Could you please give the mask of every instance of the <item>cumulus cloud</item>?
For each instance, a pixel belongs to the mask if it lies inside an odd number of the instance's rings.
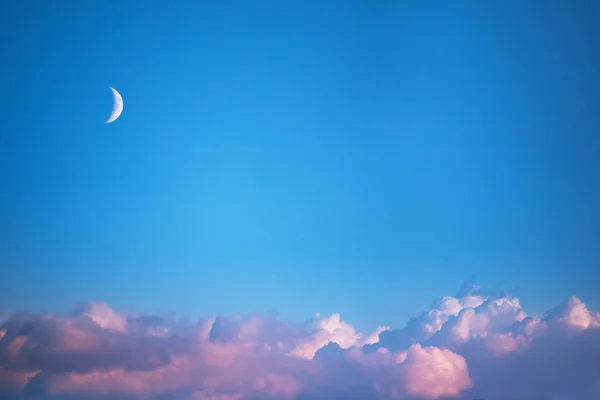
[[[434,399],[451,396],[457,396],[465,389],[471,387],[472,382],[468,372],[466,361],[463,357],[448,350],[435,347],[428,347],[424,348],[417,344],[409,348],[405,359],[401,364],[402,375],[401,380],[403,388],[408,395],[416,396],[428,399]]]
[[[322,317],[318,314],[315,319],[309,323],[310,328],[309,335],[298,340],[289,355],[305,359],[313,359],[317,351],[330,343],[338,344],[343,349],[348,349],[352,347],[376,343],[379,339],[379,335],[390,328],[386,327],[378,327],[366,337],[362,333],[357,333],[351,325],[341,319],[341,315],[336,313],[328,317]]]
[[[288,399],[293,400],[343,399],[440,399],[444,398],[500,400],[509,398],[558,400],[577,398],[600,398],[600,314],[590,311],[580,299],[573,297],[541,316],[527,316],[518,299],[507,295],[486,296],[477,288],[463,289],[459,296],[447,296],[435,301],[430,309],[413,318],[402,328],[377,327],[371,332],[358,332],[338,314],[316,317],[301,323],[282,321],[272,315],[220,316],[182,322],[170,316],[125,315],[102,303],[85,303],[66,316],[16,314],[0,325],[0,397],[11,399],[115,398],[128,399],[139,398],[201,400]]]

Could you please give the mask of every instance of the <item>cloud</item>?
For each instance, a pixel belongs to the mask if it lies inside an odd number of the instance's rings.
[[[498,399],[544,399],[600,398],[600,314],[590,311],[580,299],[573,297],[539,317],[526,314],[517,298],[506,295],[486,296],[477,288],[462,289],[459,297],[447,296],[435,301],[430,309],[413,318],[401,330],[377,326],[371,334],[358,332],[338,314],[316,317],[301,323],[284,322],[273,315],[220,316],[180,322],[172,316],[125,315],[102,303],[88,303],[79,306],[68,316],[16,314],[0,325],[0,397],[11,399],[115,398],[126,399],[242,400],[267,399],[312,400],[338,398],[367,400],[471,398]]]
[[[484,340],[467,342],[460,351],[468,360],[472,378],[477,384],[469,393],[492,400],[509,398],[565,400],[576,398],[591,399],[600,397],[600,330],[597,323],[599,314],[590,312],[578,298],[572,297],[557,307],[547,312],[542,318],[528,317],[514,325],[505,332],[491,334]]]
[[[341,319],[340,314],[334,314],[328,317],[322,317],[318,314],[314,320],[309,323],[308,335],[296,341],[295,345],[288,355],[306,359],[313,359],[317,351],[330,343],[338,344],[343,349],[348,349],[352,347],[376,343],[379,339],[379,335],[390,328],[386,327],[377,327],[374,332],[365,337],[361,333],[357,333],[351,325]]]
[[[443,397],[458,396],[463,390],[472,386],[472,382],[468,372],[466,360],[461,356],[449,350],[435,347],[423,347],[417,344],[411,346],[407,352],[406,358],[401,364],[401,380],[403,389],[408,395],[421,397],[427,399],[435,399]]]

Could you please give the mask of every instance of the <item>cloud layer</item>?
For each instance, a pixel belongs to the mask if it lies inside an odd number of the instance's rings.
[[[434,303],[431,309],[412,319],[401,330],[378,326],[372,333],[360,334],[339,315],[317,316],[303,323],[294,323],[278,320],[274,315],[224,316],[184,322],[166,316],[124,315],[101,303],[88,303],[77,308],[68,316],[16,314],[0,326],[0,397],[19,399],[117,398],[121,399],[140,398],[207,400],[279,399],[298,400],[339,399],[401,399],[482,398],[487,400],[600,398],[600,314],[592,312],[575,296],[540,317],[528,316],[517,298],[507,296],[486,296],[474,289],[455,297],[444,297]]]

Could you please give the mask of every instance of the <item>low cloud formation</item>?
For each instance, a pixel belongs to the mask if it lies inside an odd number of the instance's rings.
[[[431,309],[412,319],[401,329],[378,327],[368,334],[359,333],[339,315],[317,316],[303,323],[280,321],[273,315],[225,316],[182,322],[172,317],[124,315],[102,303],[86,303],[67,316],[16,314],[0,326],[0,397],[10,399],[133,399],[137,398],[207,400],[279,399],[286,400],[353,399],[468,399],[503,400],[508,399],[535,400],[600,399],[600,314],[592,312],[578,298],[573,297],[539,317],[527,315],[516,297],[488,296],[473,288],[455,297],[444,297],[434,303]]]

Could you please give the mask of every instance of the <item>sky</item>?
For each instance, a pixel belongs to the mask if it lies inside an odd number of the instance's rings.
[[[5,62],[1,153],[0,261],[5,272],[0,287],[2,310],[65,311],[74,303],[92,298],[126,308],[191,313],[260,311],[273,308],[295,319],[317,312],[347,312],[363,326],[400,323],[441,293],[452,293],[466,280],[473,278],[484,287],[512,290],[527,287],[523,302],[540,311],[574,293],[599,306],[600,214],[599,122],[600,100],[598,6],[591,3],[529,2],[525,5],[395,2],[242,2],[219,5],[215,2],[141,7],[133,2],[99,4],[13,2],[2,19]],[[124,112],[116,123],[105,125],[113,103],[108,86],[116,87],[124,98]]]
[[[489,297],[509,295],[536,316],[575,296],[592,310],[600,310],[600,94],[600,7],[595,1],[329,1],[132,2],[56,2],[24,0],[8,2],[0,16],[3,61],[0,136],[0,322],[17,312],[69,315],[78,304],[94,301],[120,313],[175,313],[186,318],[275,312],[282,320],[297,322],[339,314],[361,333],[385,326],[401,328],[443,296],[462,296],[458,289],[476,283]],[[109,85],[122,94],[125,108],[119,119],[107,125],[113,100]]]

